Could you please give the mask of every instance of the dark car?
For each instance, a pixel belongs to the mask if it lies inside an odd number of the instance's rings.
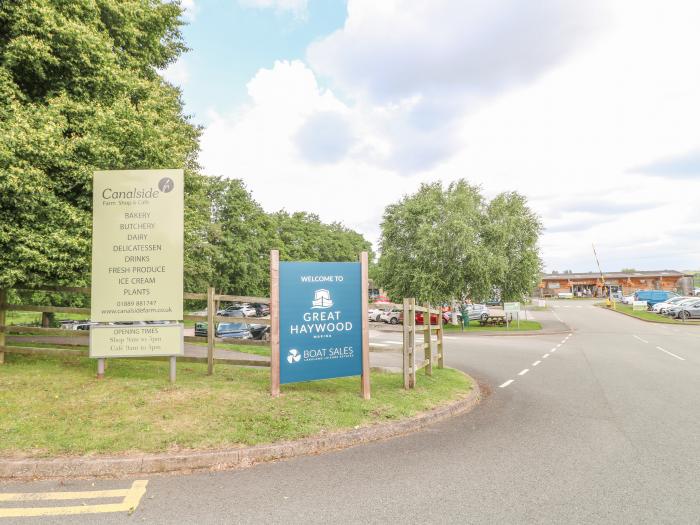
[[[270,314],[270,309],[268,304],[260,303],[253,303],[249,306],[254,307],[256,312],[256,316],[261,317],[266,316]]]
[[[243,322],[223,322],[216,325],[215,337],[222,339],[246,339],[261,340],[265,341],[269,340],[270,332],[270,327],[265,325],[255,324],[250,324]],[[195,336],[202,337],[207,337],[208,333],[208,326],[206,322],[195,323]]]

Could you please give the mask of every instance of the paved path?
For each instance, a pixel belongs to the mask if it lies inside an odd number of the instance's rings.
[[[700,523],[700,330],[696,327],[679,327],[644,323],[574,301],[576,308],[557,309],[559,317],[573,328],[572,336],[558,335],[453,339],[447,346],[448,364],[466,370],[491,388],[491,395],[470,414],[445,422],[421,433],[329,454],[257,466],[248,470],[150,478],[143,498],[131,517],[122,512],[72,517],[35,519],[31,523],[364,523]],[[79,481],[0,485],[0,492],[103,490],[130,487],[133,480],[95,481]]]

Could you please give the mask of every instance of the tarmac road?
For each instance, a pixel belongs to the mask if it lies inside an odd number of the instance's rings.
[[[492,392],[473,412],[445,422],[417,434],[328,454],[263,465],[246,470],[190,475],[150,477],[146,493],[131,516],[124,512],[15,520],[24,523],[368,523],[700,523],[700,328],[650,324],[597,308],[586,301],[557,301],[554,313],[572,328],[571,335],[450,338],[446,343],[447,363],[470,373]],[[127,487],[132,481],[98,481],[46,482],[0,485],[0,493],[13,492],[101,490]]]

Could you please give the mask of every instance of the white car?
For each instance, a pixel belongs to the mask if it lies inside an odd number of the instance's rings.
[[[398,309],[392,309],[384,312],[380,316],[380,320],[386,323],[391,324],[397,324],[403,321],[403,311]]]
[[[664,313],[671,306],[673,306],[689,298],[686,297],[682,297],[674,297],[662,302],[656,304],[652,306],[652,311],[656,313]]]
[[[385,309],[377,308],[372,308],[368,310],[368,320],[376,322],[380,322],[381,318],[381,315],[386,311]]]
[[[634,300],[634,295],[630,295],[628,296],[623,296],[622,301],[623,304],[633,304]]]

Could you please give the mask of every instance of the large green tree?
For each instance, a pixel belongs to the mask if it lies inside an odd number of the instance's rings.
[[[478,301],[483,301],[499,293],[503,299],[519,298],[533,288],[539,276],[540,266],[537,243],[541,228],[538,217],[527,207],[525,199],[517,193],[504,193],[487,203],[479,188],[459,179],[445,188],[441,183],[425,184],[414,194],[406,196],[397,203],[387,206],[383,218],[380,244],[381,254],[377,271],[378,282],[397,300],[403,297],[414,297],[421,301],[440,303],[455,299],[469,298]]]
[[[91,173],[97,169],[186,168],[187,241],[186,268],[193,275],[199,267],[208,225],[205,182],[195,173],[199,131],[183,114],[179,91],[159,77],[158,70],[175,60],[185,48],[180,35],[180,6],[153,0],[13,0],[0,2],[0,286],[53,283],[86,284],[89,280],[91,225]]]
[[[528,207],[526,198],[517,192],[507,192],[497,195],[487,206],[483,232],[485,243],[492,257],[491,277],[494,288],[500,292],[500,298],[505,301],[520,300],[535,289],[539,281],[542,264],[539,254],[538,242],[542,227],[539,217]]]
[[[440,302],[467,296],[483,299],[491,293],[490,255],[482,239],[484,216],[484,200],[478,188],[461,179],[445,188],[439,183],[425,184],[414,194],[405,197],[397,203],[387,206],[383,218],[380,244],[381,256],[379,263],[379,282],[396,299],[403,297],[414,297],[421,301]]]

